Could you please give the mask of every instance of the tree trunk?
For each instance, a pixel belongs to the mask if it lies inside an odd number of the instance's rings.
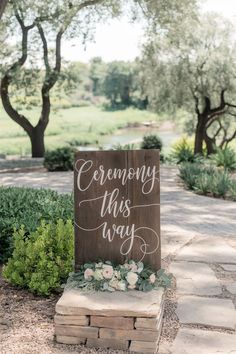
[[[211,139],[206,133],[204,139],[205,140],[207,152],[207,155],[214,154],[215,152],[215,139]]]
[[[205,120],[203,116],[201,115],[199,116],[198,117],[198,121],[195,133],[195,141],[194,150],[194,154],[203,154],[203,145],[205,133]]]
[[[131,102],[130,97],[130,91],[129,86],[125,86],[121,95],[121,100],[123,105],[125,106],[129,106]]]
[[[45,152],[44,135],[44,129],[41,128],[43,127],[38,127],[36,126],[33,130],[30,136],[31,143],[32,157],[35,158],[40,157],[44,157]]]
[[[9,0],[0,0],[0,20],[3,14],[8,1]]]

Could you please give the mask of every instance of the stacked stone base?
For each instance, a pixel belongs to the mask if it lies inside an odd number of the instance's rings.
[[[136,291],[132,291],[125,293],[118,292],[114,293],[84,293],[79,291],[73,290],[66,291],[56,305],[55,328],[56,342],[66,344],[82,344],[87,347],[104,348],[123,350],[142,353],[156,353],[158,349],[158,344],[160,336],[162,324],[164,303],[163,298],[163,290],[161,290],[144,293]]]

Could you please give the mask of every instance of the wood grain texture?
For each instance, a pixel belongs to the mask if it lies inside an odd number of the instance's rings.
[[[110,180],[108,179],[104,185],[100,185],[99,181],[90,182],[96,170],[99,170],[99,166],[103,166],[105,173],[109,170],[113,171],[115,169],[135,171],[143,166],[152,168],[154,167],[159,171],[159,150],[136,150],[132,151],[97,151],[77,152],[75,159],[74,185],[75,207],[75,268],[78,269],[80,265],[86,262],[99,260],[110,260],[117,263],[122,263],[127,259],[133,259],[137,261],[141,259],[143,254],[140,248],[145,248],[147,253],[152,251],[157,248],[155,252],[146,255],[143,259],[144,262],[151,265],[155,269],[159,269],[161,265],[160,240],[160,193],[159,172],[157,173],[153,190],[148,194],[142,194],[142,188],[143,184],[139,178],[128,179],[122,186],[121,179],[117,178]],[[117,233],[111,243],[107,238],[103,238],[102,226],[105,221],[107,224],[106,229],[112,229],[113,225],[122,225],[126,227],[134,225],[136,231],[133,245],[130,252],[126,255],[121,254],[122,245],[128,237],[121,238]],[[130,198],[130,215],[124,216],[121,211],[116,217],[108,212],[103,218],[100,213],[103,200],[104,192],[111,193],[117,188],[119,194],[113,205],[112,209],[115,204],[119,207],[121,203]],[[84,161],[92,161],[91,168],[84,169],[80,177],[80,186],[83,190],[90,184],[89,188],[84,191],[79,190],[77,185],[78,173]],[[127,251],[129,247],[130,242],[128,239],[122,249]],[[84,229],[95,229],[92,231],[85,231]],[[98,180],[99,173],[95,174]],[[142,246],[145,241],[146,247]],[[147,183],[146,188],[151,185]]]

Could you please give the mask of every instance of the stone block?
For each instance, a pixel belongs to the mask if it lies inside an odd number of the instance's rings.
[[[118,291],[113,293],[105,292],[99,292],[87,293],[74,289],[66,290],[56,305],[56,313],[62,315],[71,315],[75,316],[88,315],[92,315],[118,317],[156,317],[162,305],[163,295],[164,291],[161,287],[160,289],[147,292],[136,291],[120,292]]]
[[[157,318],[137,318],[135,322],[135,328],[138,329],[151,329],[155,330],[157,328],[158,320]]]
[[[82,338],[70,336],[63,336],[60,335],[56,336],[56,341],[59,343],[63,344],[76,345],[80,345],[80,344],[84,345],[86,341],[86,338]]]
[[[158,346],[157,342],[153,342],[139,341],[131,341],[130,347],[129,350],[133,352],[146,353],[151,353],[153,354],[157,352],[157,348]]]
[[[134,328],[142,330],[140,329],[155,331],[153,330],[160,332],[162,327],[163,318],[164,308],[164,302],[156,318],[136,318],[135,321]]]
[[[99,331],[99,337],[102,338],[119,339],[128,340],[145,341],[152,342],[157,341],[158,337],[158,333],[157,331],[137,330],[129,330],[113,329],[101,328]]]
[[[55,324],[70,325],[84,326],[88,326],[89,324],[89,316],[67,316],[55,315],[54,320]]]
[[[106,339],[100,338],[96,338],[98,339],[88,339],[86,345],[87,347],[104,348],[109,348],[119,350],[127,350],[129,346],[129,342],[124,340]]]
[[[98,327],[103,328],[125,329],[133,329],[134,327],[134,319],[130,317],[116,317],[96,316],[91,316],[90,321],[90,326]]]
[[[73,326],[65,325],[55,325],[55,334],[58,336],[69,336],[83,338],[98,338],[98,328],[92,327]]]

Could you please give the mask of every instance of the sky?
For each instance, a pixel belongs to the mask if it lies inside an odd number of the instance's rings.
[[[75,39],[74,40],[63,44],[63,48],[64,58],[69,61],[78,61],[87,62],[92,58],[98,56],[102,57],[105,62],[116,60],[134,60],[139,55],[144,33],[142,24],[138,23],[130,24],[127,18],[123,18],[119,20],[115,19],[108,24],[104,24],[98,25],[93,42],[88,42],[85,51],[81,43],[81,42]],[[227,17],[236,19],[236,0],[202,0],[202,6],[203,11],[215,11]]]

